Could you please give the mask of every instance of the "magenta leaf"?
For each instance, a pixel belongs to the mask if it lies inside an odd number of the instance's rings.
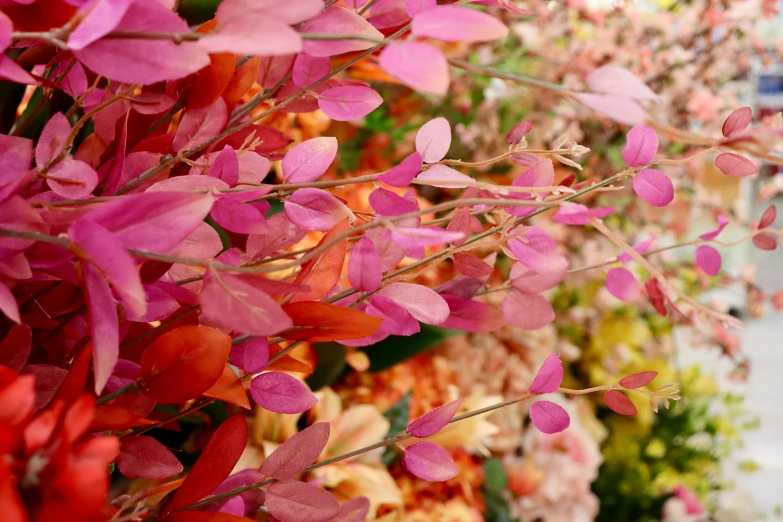
[[[204,316],[212,323],[227,329],[247,334],[263,336],[272,335],[293,326],[292,321],[277,302],[261,289],[254,285],[254,279],[262,279],[251,274],[239,275],[212,270],[208,270],[204,278],[203,288],[198,297]]]
[[[451,128],[449,123],[444,117],[439,117],[429,121],[422,126],[417,133],[415,140],[416,149],[425,163],[434,163],[439,161],[445,157],[450,147],[452,138],[451,133]]]
[[[722,132],[725,137],[728,137],[744,130],[748,127],[752,120],[752,109],[749,107],[742,107],[732,112],[725,120],[722,127]]]
[[[408,156],[399,164],[376,179],[395,187],[404,187],[410,184],[411,182],[421,170],[423,165],[423,161],[421,155],[417,151]]]
[[[336,157],[338,146],[337,138],[331,137],[318,137],[300,143],[287,152],[282,161],[282,171],[285,180],[290,183],[304,183],[314,181],[324,174]]]
[[[654,380],[659,373],[655,371],[644,371],[628,375],[619,381],[620,386],[627,389],[636,389],[645,386]]]
[[[508,293],[501,303],[501,311],[507,322],[511,325],[524,330],[534,330],[542,328],[554,321],[555,315],[552,307],[548,300],[537,294],[527,294],[515,290]]]
[[[555,272],[540,274],[520,263],[515,263],[511,269],[509,278],[512,286],[520,292],[528,294],[537,294],[553,288],[565,279],[568,273],[569,266],[567,265],[560,270]]]
[[[633,249],[636,252],[640,254],[644,254],[652,248],[657,244],[658,240],[657,236],[654,236],[642,241],[634,246]],[[617,260],[624,263],[633,260],[632,256],[627,252],[622,252],[617,258]]]
[[[295,58],[292,74],[293,83],[298,87],[303,87],[311,84],[327,76],[331,70],[331,63],[329,57],[313,57],[303,53],[299,53]]]
[[[216,156],[214,161],[209,168],[207,175],[222,180],[230,187],[236,186],[239,181],[240,164],[235,150],[229,145],[225,145],[222,151]]]
[[[372,208],[381,216],[396,216],[417,211],[419,207],[416,201],[398,195],[393,192],[382,188],[378,188],[371,193],[369,197],[369,202]]]
[[[35,151],[35,157],[36,165],[41,167],[47,164],[55,157],[61,153],[66,143],[67,138],[71,131],[71,126],[66,117],[61,113],[57,112],[51,118],[44,127],[37,143]]]
[[[616,390],[609,390],[604,394],[603,399],[604,403],[613,411],[621,415],[630,416],[634,416],[637,414],[637,410],[634,404],[622,393]]]
[[[447,319],[450,313],[449,307],[444,298],[431,289],[422,285],[408,283],[396,282],[381,288],[377,295],[385,296],[405,309],[419,321],[433,325],[439,325]]]
[[[589,108],[597,112],[618,123],[629,125],[639,125],[644,124],[647,118],[646,112],[635,100],[620,96],[585,93],[576,93],[575,96],[577,100]]]
[[[458,410],[462,402],[462,398],[455,400],[432,410],[410,423],[407,428],[407,432],[418,438],[425,438],[435,434],[449,424]]]
[[[353,214],[343,203],[330,193],[323,190],[312,188],[303,188],[297,190],[285,200],[284,205],[285,213],[289,220],[301,228],[307,230],[313,230],[325,232],[330,230],[339,222],[347,217],[353,221]]]
[[[486,13],[477,10],[459,6],[441,6],[422,11],[414,17],[411,28],[412,34],[419,37],[427,37],[445,41],[460,41],[469,42],[490,41],[506,37],[509,29],[498,19]]]
[[[146,436],[133,436],[121,439],[121,447],[117,461],[117,465],[121,473],[128,478],[166,479],[182,472],[184,468],[175,456],[162,444],[154,438]]]
[[[227,198],[218,198],[214,204],[210,212],[210,217],[219,225],[229,231],[241,234],[258,234],[263,232],[268,229],[268,225],[262,213],[250,204],[240,201]]]
[[[439,227],[434,226],[417,228],[409,227],[398,227],[387,232],[388,236],[392,241],[401,246],[407,248],[420,248],[443,244],[447,244],[465,237],[464,233],[460,232],[451,232]]]
[[[260,372],[267,366],[269,358],[269,344],[266,337],[253,337],[245,341],[233,345],[231,349],[229,358],[231,363],[246,372],[251,373],[256,373]]]
[[[330,422],[317,422],[292,436],[265,458],[258,470],[265,476],[281,480],[290,479],[299,474],[316,461],[329,440],[330,432]]]
[[[100,272],[89,263],[81,263],[82,274],[89,321],[95,379],[95,393],[99,395],[113,371],[119,355],[119,329],[116,305],[109,286]]]
[[[758,172],[758,168],[749,160],[743,156],[732,153],[720,153],[715,160],[715,165],[725,174],[732,176],[747,176],[755,174]]]
[[[523,235],[508,241],[508,247],[520,263],[538,273],[553,273],[562,271],[568,264],[567,259],[562,255],[556,242],[550,235],[543,230],[535,227],[526,227]]]
[[[370,237],[365,236],[356,243],[348,261],[347,272],[348,279],[352,287],[361,291],[372,292],[376,290],[380,287],[382,278],[381,261],[374,243]]]
[[[325,490],[311,484],[291,480],[287,480],[271,484],[266,492],[265,504],[270,513],[281,522],[328,522],[340,514],[340,506],[331,494]]]
[[[562,361],[556,354],[551,354],[546,359],[536,375],[529,389],[531,393],[539,394],[555,392],[562,384],[564,374]]]
[[[450,453],[439,445],[426,441],[421,441],[406,448],[402,460],[404,467],[411,473],[417,477],[430,482],[443,482],[455,477],[458,472],[457,468]]]
[[[651,100],[660,101],[659,97],[637,77],[628,70],[622,67],[611,65],[606,65],[590,73],[587,78],[587,83],[593,91],[601,93],[642,100]]]
[[[533,425],[541,432],[547,434],[552,434],[561,432],[568,428],[570,424],[570,418],[567,412],[559,405],[549,401],[537,401],[531,405],[529,414]]]
[[[360,36],[370,39],[382,40],[385,36],[364,19],[353,11],[337,6],[331,6],[303,24],[299,30],[303,33],[313,33]],[[309,55],[318,57],[329,56],[368,49],[374,45],[372,41],[355,39],[338,40],[306,40],[303,45],[303,51]]]
[[[591,218],[601,219],[610,215],[615,211],[614,207],[596,207],[592,209],[578,203],[565,202],[560,207],[557,213],[553,217],[553,221],[559,223],[569,225],[589,225]]]
[[[19,325],[21,322],[20,311],[16,300],[11,291],[4,284],[0,284],[0,310],[8,318]]]
[[[365,312],[371,315],[382,318],[383,322],[379,328],[379,332],[402,336],[410,336],[420,331],[420,324],[413,315],[400,305],[391,299],[381,295],[374,295],[370,300]]]
[[[393,42],[384,48],[379,57],[379,64],[383,70],[400,81],[407,86],[419,92],[440,96],[447,94],[450,81],[449,66],[445,57],[441,51],[432,45],[418,42],[407,42],[399,43]]]
[[[287,374],[279,372],[268,372],[260,375],[252,380],[250,393],[253,399],[258,405],[267,410],[278,413],[301,413],[313,407],[317,402],[317,398],[304,383]]]
[[[109,33],[117,27],[134,0],[107,0],[95,3],[92,9],[69,35],[67,42],[70,50],[77,51],[98,40]]]
[[[495,307],[483,302],[446,293],[440,293],[448,305],[450,310],[450,316],[440,326],[447,329],[460,330],[477,333],[492,332],[503,326],[506,322],[501,312]]]
[[[718,215],[718,227],[709,232],[703,234],[699,236],[702,239],[709,241],[716,238],[729,223],[729,219],[722,215]]]
[[[722,260],[720,253],[713,247],[708,245],[701,245],[696,249],[695,256],[697,265],[706,273],[711,276],[717,275],[720,271]]]
[[[341,86],[325,90],[319,94],[318,103],[319,108],[329,117],[337,121],[349,121],[366,116],[382,104],[383,100],[379,94],[371,88],[366,86]]]
[[[636,125],[628,133],[626,138],[627,142],[623,154],[623,158],[627,165],[634,167],[647,165],[653,160],[658,148],[658,138],[655,130],[646,125]]]
[[[181,152],[218,136],[227,122],[228,116],[227,109],[224,99],[219,97],[213,104],[202,109],[192,109],[185,111],[176,132],[173,142],[174,149]]]
[[[98,175],[94,169],[84,162],[69,158],[67,158],[57,164],[47,173],[47,182],[54,192],[60,196],[70,199],[87,199],[98,184]]]
[[[668,205],[674,198],[674,188],[672,182],[666,175],[659,171],[654,169],[645,169],[637,173],[633,180],[632,185],[635,192],[645,201],[651,205],[657,207],[662,207]]]
[[[641,294],[641,290],[635,276],[626,268],[620,267],[611,269],[607,273],[605,281],[605,285],[609,293],[621,300],[627,302],[632,302],[639,298]]]

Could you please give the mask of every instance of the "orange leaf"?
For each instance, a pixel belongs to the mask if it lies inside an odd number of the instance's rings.
[[[195,109],[204,108],[215,102],[224,92],[226,88],[230,83],[235,72],[236,58],[232,53],[210,54],[210,64],[187,78],[183,83],[189,86],[186,107]],[[216,19],[201,25],[196,32],[205,33],[213,29],[216,24]]]
[[[347,308],[320,302],[311,301],[293,303],[283,306],[284,311],[290,316],[297,329],[283,334],[287,339],[302,340],[313,342],[326,342],[367,337],[375,333],[383,321],[382,319],[352,308]]]
[[[231,337],[214,329],[204,326],[184,326],[166,333],[154,341],[143,353],[141,359],[141,377],[145,382],[145,393],[162,403],[178,403],[199,397],[218,381],[221,376],[231,348]]]
[[[239,378],[229,364],[226,364],[220,377],[216,383],[208,390],[203,395],[221,400],[242,407],[246,409],[250,409],[250,403],[244,388]]]
[[[300,272],[293,283],[310,286],[311,291],[294,294],[290,302],[316,301],[326,296],[339,280],[342,272],[345,258],[347,239],[344,238],[319,256],[304,264]],[[350,226],[347,218],[336,224],[321,240],[316,248],[331,241],[348,230]]]
[[[230,107],[240,101],[242,97],[248,91],[255,81],[261,62],[261,57],[252,57],[235,70],[228,84],[222,93],[225,103]]]
[[[294,358],[286,354],[266,367],[265,370],[271,370],[287,372],[293,372],[302,373],[308,376],[313,373],[313,367],[307,363]]]
[[[91,425],[88,431],[95,432],[99,432],[113,430],[123,430],[139,426],[155,424],[154,421],[138,415],[122,407],[111,404],[110,405],[98,406],[95,411],[95,415]]]

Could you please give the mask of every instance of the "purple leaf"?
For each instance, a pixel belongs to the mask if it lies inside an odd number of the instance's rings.
[[[324,78],[331,72],[331,60],[327,57],[314,57],[303,53],[299,53],[294,62],[292,76],[293,83],[298,87],[304,87]]]
[[[268,225],[265,220],[263,214],[250,204],[227,198],[218,198],[210,211],[210,215],[214,221],[222,227],[229,231],[240,234],[258,234],[263,232],[268,229]]]
[[[269,358],[269,344],[266,337],[252,337],[252,338],[232,346],[229,359],[231,363],[248,373],[256,373],[260,372],[267,366]]]
[[[642,100],[651,100],[660,101],[659,97],[637,77],[628,70],[622,67],[611,65],[606,65],[590,73],[587,78],[587,82],[589,86],[593,91],[601,93]]]
[[[282,161],[282,170],[284,178],[288,183],[306,183],[316,180],[324,174],[334,160],[338,150],[338,143],[335,137],[318,137],[300,143],[287,152]]]
[[[402,460],[404,467],[411,473],[417,477],[430,482],[443,482],[455,477],[459,472],[449,452],[438,445],[427,441],[421,441],[406,448]]]
[[[646,169],[637,173],[633,180],[632,185],[635,192],[645,201],[649,204],[656,207],[663,207],[669,204],[674,198],[674,188],[672,182],[666,175],[659,171],[654,169]]]
[[[412,34],[419,37],[427,37],[445,41],[454,41],[471,42],[490,41],[507,37],[508,29],[506,25],[495,17],[475,9],[458,6],[441,6],[422,11],[413,18],[411,29]]]
[[[400,305],[391,299],[381,295],[374,295],[370,300],[365,312],[371,315],[382,318],[383,322],[377,331],[401,336],[410,336],[420,331],[420,324],[413,315]]]
[[[550,393],[557,391],[562,384],[564,374],[562,361],[556,354],[549,355],[536,375],[529,389],[530,392],[535,394]]]
[[[626,97],[586,93],[576,93],[575,96],[577,100],[589,108],[597,112],[618,123],[629,125],[640,125],[645,123],[647,116],[643,108],[635,101]]]
[[[607,273],[605,281],[605,285],[610,294],[625,302],[631,302],[636,300],[641,296],[641,291],[638,282],[632,273],[626,268],[620,267],[611,269]]]
[[[377,294],[387,297],[404,308],[419,321],[433,325],[439,325],[447,319],[450,313],[449,307],[444,298],[428,287],[416,284],[396,282],[388,285],[380,289]]]
[[[420,248],[443,244],[447,244],[465,237],[464,233],[460,232],[451,232],[437,226],[416,228],[408,227],[398,227],[387,232],[389,238],[398,245],[408,248]]]
[[[47,174],[47,182],[54,192],[60,196],[71,199],[85,199],[89,197],[97,185],[99,180],[96,171],[85,162],[69,158],[66,159],[56,164]]]
[[[162,444],[154,438],[146,436],[134,436],[121,439],[121,447],[117,461],[117,465],[121,473],[128,478],[164,479],[171,477],[182,472],[184,468],[175,456]]]
[[[67,138],[71,131],[71,126],[66,117],[59,112],[54,114],[44,127],[37,143],[35,151],[36,166],[43,167],[55,157],[61,153],[66,143]]]
[[[251,274],[242,275],[208,270],[204,278],[203,288],[199,296],[199,301],[204,315],[209,321],[226,329],[248,334],[261,336],[272,335],[293,326],[292,321],[275,300],[253,284],[258,277]]]
[[[725,137],[729,137],[733,134],[735,134],[744,130],[748,127],[752,120],[752,109],[749,107],[742,107],[732,112],[725,120],[722,127],[722,132]]]
[[[82,274],[89,321],[95,379],[95,393],[99,395],[113,371],[119,356],[119,327],[116,306],[109,285],[98,270],[88,263],[80,263]]]
[[[565,279],[568,273],[569,266],[567,265],[560,270],[555,272],[540,274],[520,263],[515,263],[511,269],[509,278],[512,286],[516,289],[523,293],[530,294],[537,294],[553,288]]]
[[[313,230],[325,232],[330,230],[339,222],[347,217],[353,220],[353,214],[343,203],[330,193],[323,190],[312,188],[305,188],[297,190],[285,200],[284,205],[285,213],[289,220],[301,228],[307,230]]]
[[[316,461],[329,440],[330,432],[330,422],[317,422],[292,436],[265,458],[258,470],[265,476],[281,480],[290,479],[299,474]]]
[[[568,266],[568,261],[561,253],[554,239],[543,230],[535,227],[525,227],[525,231],[522,237],[517,237],[507,242],[509,248],[520,263],[538,273],[552,273],[559,272]]]
[[[613,411],[621,415],[630,416],[634,416],[638,413],[635,405],[631,402],[629,398],[622,393],[616,390],[608,390],[603,397],[604,403]]]
[[[404,187],[410,184],[411,182],[421,170],[423,165],[423,161],[421,155],[417,152],[408,156],[400,163],[387,172],[377,178],[378,180],[395,187]]]
[[[340,507],[338,503],[330,493],[314,485],[297,481],[288,480],[272,484],[267,488],[265,504],[270,513],[281,522],[328,522],[340,514]]]
[[[407,86],[419,92],[440,96],[447,94],[450,81],[449,66],[445,57],[441,51],[432,45],[418,42],[407,42],[399,43],[393,42],[384,48],[379,57],[379,64],[383,70],[400,81]]]
[[[425,163],[434,163],[443,159],[446,155],[450,147],[452,138],[451,133],[451,128],[449,123],[444,117],[439,117],[429,121],[422,126],[417,133],[415,140],[416,149]]]
[[[260,375],[252,380],[250,393],[253,399],[258,405],[267,410],[278,413],[301,413],[313,407],[318,400],[305,384],[290,375],[279,372],[268,372]]]
[[[465,298],[445,293],[440,294],[448,304],[450,311],[449,318],[439,326],[444,328],[479,333],[492,332],[503,326],[506,322],[501,312],[496,308],[480,301]]]
[[[589,225],[591,218],[601,219],[610,215],[615,211],[614,207],[596,207],[592,209],[580,204],[575,203],[565,202],[560,207],[558,211],[553,218],[553,222],[569,225]]]
[[[366,116],[373,111],[383,103],[382,97],[372,88],[364,86],[341,86],[325,90],[319,94],[318,106],[329,117],[337,121],[349,121]]]
[[[627,142],[623,154],[624,161],[631,167],[635,167],[647,165],[653,160],[658,148],[658,138],[655,130],[646,125],[636,125],[628,133],[626,138]]]
[[[220,96],[213,104],[202,109],[192,109],[186,110],[180,122],[173,140],[173,148],[179,152],[193,148],[193,147],[218,136],[227,122],[228,116],[227,108],[224,99]]]
[[[537,294],[526,294],[515,290],[508,293],[501,303],[501,311],[507,322],[511,325],[524,330],[534,330],[542,328],[554,321],[555,315],[551,305],[547,299]]]
[[[370,237],[364,236],[355,245],[350,256],[347,267],[347,273],[348,279],[354,289],[362,291],[371,292],[376,290],[380,287],[382,278],[381,261],[374,243]]]
[[[360,36],[370,39],[382,40],[384,36],[366,20],[354,12],[339,6],[331,6],[303,24],[299,30],[303,33],[313,33]],[[343,40],[306,40],[303,45],[303,51],[309,55],[318,57],[329,56],[368,49],[374,45],[372,41],[353,39]]]
[[[7,318],[20,325],[21,319],[17,302],[11,291],[4,284],[0,284],[0,309]]]
[[[418,438],[425,438],[437,433],[451,422],[462,402],[462,397],[456,400],[436,408],[428,412],[410,423],[407,428],[407,432]]]
[[[417,177],[418,180],[425,182],[425,184],[437,187],[453,189],[458,188],[464,188],[475,183],[474,179],[453,169],[442,164],[433,164],[427,170],[420,173]]]
[[[543,433],[548,434],[552,434],[561,432],[568,428],[570,424],[570,418],[565,410],[559,405],[549,401],[538,401],[531,405],[529,415],[534,426]]]
[[[378,188],[373,191],[368,198],[370,206],[376,211],[378,215],[385,216],[397,216],[418,211],[419,207],[416,201],[400,196],[388,190],[382,188]]]
[[[758,168],[749,160],[743,156],[732,153],[721,153],[716,157],[715,164],[723,173],[732,176],[747,176],[755,174],[758,172]]]
[[[707,245],[701,245],[696,250],[695,254],[696,262],[701,269],[710,276],[714,276],[719,273],[722,263],[722,259],[720,254],[714,247]]]

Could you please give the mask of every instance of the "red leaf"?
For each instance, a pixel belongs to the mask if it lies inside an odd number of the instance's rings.
[[[122,439],[120,452],[118,457],[117,464],[120,471],[125,477],[135,478],[165,479],[182,472],[184,467],[173,454],[162,444],[152,437],[144,436],[133,436]]]
[[[636,389],[645,386],[657,377],[658,372],[654,371],[645,371],[629,375],[620,380],[618,384],[627,389]]]
[[[282,308],[291,318],[297,330],[284,334],[284,338],[297,340],[302,339],[312,342],[326,342],[367,337],[375,333],[382,323],[382,319],[352,308],[347,308],[325,303],[305,301],[286,305]]]
[[[774,236],[768,233],[762,233],[754,235],[752,240],[754,245],[758,248],[762,250],[775,250],[777,247],[777,241]]]
[[[603,399],[606,405],[613,411],[621,415],[630,416],[634,416],[637,414],[637,410],[634,404],[621,392],[614,390],[610,390],[604,394]]]
[[[25,364],[30,354],[32,339],[32,330],[27,324],[17,324],[6,335],[0,344],[0,365],[5,366],[17,371],[21,370]]]
[[[340,511],[340,506],[330,493],[311,484],[288,480],[272,484],[267,490],[265,503],[271,514],[282,522],[326,522],[337,516]]]
[[[250,402],[241,381],[230,365],[226,364],[223,369],[222,374],[218,380],[213,386],[203,393],[204,396],[218,399],[241,407],[246,409],[250,409]]]
[[[154,341],[143,353],[141,359],[141,378],[146,382],[146,392],[160,402],[169,403],[177,403],[196,398],[209,389],[220,378],[231,347],[231,337],[207,326],[184,326],[166,333]]]
[[[455,254],[453,259],[455,268],[459,273],[472,278],[480,278],[488,275],[493,272],[493,267],[482,260],[469,254],[461,253]]]
[[[745,130],[752,120],[752,109],[749,107],[742,107],[732,112],[725,120],[722,127],[722,132],[725,137],[729,137],[733,134]]]
[[[650,278],[644,284],[649,299],[652,305],[661,316],[666,317],[668,314],[668,310],[665,305],[666,301],[665,297],[658,281],[656,278]]]
[[[331,425],[327,422],[318,422],[292,436],[268,456],[262,463],[259,470],[263,475],[281,480],[289,479],[301,473],[317,459],[329,439]]]
[[[776,206],[773,204],[768,207],[765,211],[760,220],[758,224],[759,229],[767,228],[774,223],[777,217],[777,213]]]
[[[295,279],[294,284],[306,285],[310,287],[310,291],[295,294],[290,302],[309,301],[316,301],[326,296],[331,289],[336,285],[342,272],[345,256],[347,240],[343,239],[317,257],[303,265],[302,269]],[[344,219],[335,225],[321,240],[315,248],[322,246],[347,231],[350,227],[348,220]]]
[[[245,449],[248,435],[247,424],[243,415],[238,414],[231,417],[220,425],[195,464],[184,482],[165,509],[168,512],[187,506],[201,499],[213,491],[229,475]]]
[[[169,514],[162,518],[160,522],[252,522],[252,519],[242,516],[225,513],[202,511],[196,511],[188,510]]]

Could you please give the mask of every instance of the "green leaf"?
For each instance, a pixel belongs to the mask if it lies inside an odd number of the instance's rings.
[[[265,217],[268,219],[274,215],[284,211],[284,205],[281,201],[277,200],[267,200],[270,206],[270,210],[266,213]]]
[[[507,486],[507,476],[504,468],[501,462],[495,458],[487,460],[484,464],[484,469],[485,475],[484,488],[488,491],[500,494]]]
[[[409,417],[409,411],[411,394],[410,390],[385,412],[384,415],[390,422],[390,428],[386,436],[388,438],[397,436],[407,428]],[[394,448],[390,446],[385,449],[381,457],[383,464],[388,466],[400,455]]]
[[[370,367],[368,371],[375,372],[389,368],[417,354],[439,345],[447,339],[464,332],[457,330],[453,330],[422,324],[420,332],[408,337],[392,336],[369,347],[367,353],[370,360]]]
[[[317,356],[317,363],[313,372],[306,380],[306,382],[311,390],[315,391],[325,386],[329,386],[338,380],[344,372],[346,368],[346,349],[342,344],[331,342],[329,343],[318,343],[312,346]]]
[[[223,0],[180,0],[177,9],[177,13],[187,21],[189,25],[201,24],[213,18],[219,5]]]

